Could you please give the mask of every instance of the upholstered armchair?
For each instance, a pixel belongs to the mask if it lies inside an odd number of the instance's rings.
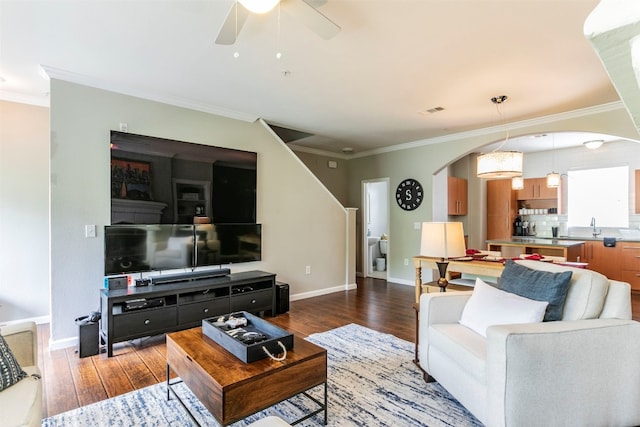
[[[640,426],[640,323],[631,320],[630,285],[609,279],[596,272],[535,261],[517,261],[521,266],[554,274],[570,270],[572,274],[559,320],[542,322],[490,324],[505,311],[496,306],[487,306],[485,312],[493,320],[479,329],[464,325],[465,308],[479,288],[472,291],[422,294],[420,300],[418,362],[427,379],[437,381],[484,424],[490,426]]]

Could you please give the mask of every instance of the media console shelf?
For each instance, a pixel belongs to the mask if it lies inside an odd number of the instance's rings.
[[[217,277],[207,277],[186,282],[178,282],[115,290],[102,289],[100,293],[101,321],[100,334],[101,342],[107,346],[108,357],[113,356],[113,343],[200,326],[202,319],[237,311],[244,311],[255,313],[270,311],[274,314],[276,305],[275,274],[259,271],[248,271]]]

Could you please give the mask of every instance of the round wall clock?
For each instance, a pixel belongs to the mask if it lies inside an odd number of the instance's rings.
[[[403,209],[409,211],[416,209],[421,203],[423,199],[423,189],[420,183],[414,179],[404,179],[398,186],[396,190],[396,200],[399,206]]]

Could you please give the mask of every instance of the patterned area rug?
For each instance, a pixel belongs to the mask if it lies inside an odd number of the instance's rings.
[[[437,383],[425,383],[419,370],[413,363],[413,344],[390,335],[377,332],[355,324],[351,324],[327,332],[311,335],[306,339],[328,349],[328,426],[456,426],[481,426],[479,422],[446,391]],[[43,427],[76,426],[192,426],[189,416],[174,398],[168,402],[165,383],[149,387],[48,418],[43,421]],[[276,415],[286,420],[295,420],[317,407],[311,400],[303,396],[298,396],[232,425],[236,427],[244,426],[267,415]],[[220,426],[184,384],[176,386],[181,397],[203,426]],[[305,426],[323,425],[323,414],[319,414],[298,425]],[[310,393],[318,399],[322,400],[322,386],[313,389]]]

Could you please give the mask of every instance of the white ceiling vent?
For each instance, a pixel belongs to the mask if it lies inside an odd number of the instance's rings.
[[[445,110],[444,109],[444,107],[439,106],[437,107],[436,107],[421,111],[419,113],[424,115],[431,114]]]

